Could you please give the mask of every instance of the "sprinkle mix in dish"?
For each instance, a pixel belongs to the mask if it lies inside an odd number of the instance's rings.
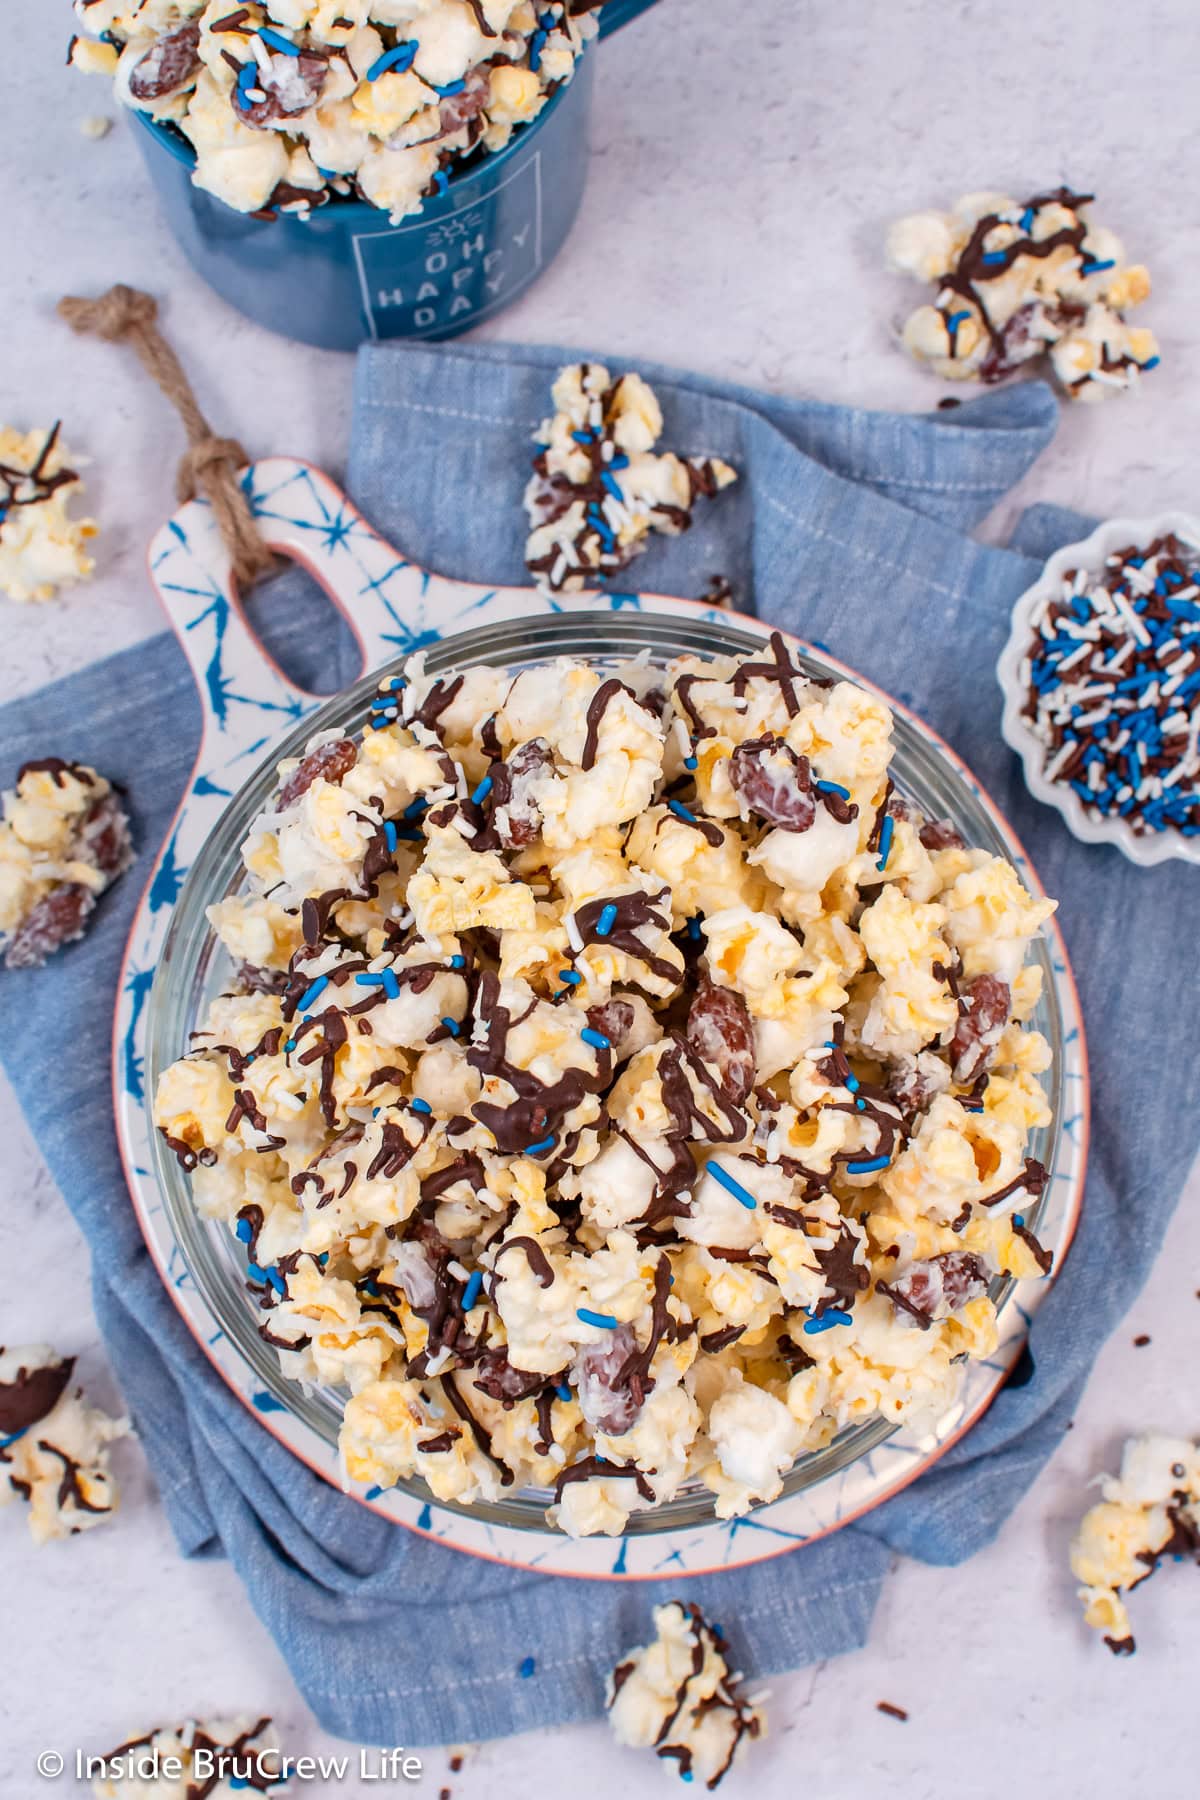
[[[614,382],[606,367],[595,363],[569,366],[561,372],[552,389],[556,414],[540,426],[533,474],[524,497],[531,528],[526,547],[526,564],[544,593],[573,592],[622,569],[649,547],[651,532],[676,536],[689,529],[696,498],[711,497],[737,480],[736,472],[720,459],[653,453],[663,429],[662,412],[652,388],[639,376],[630,372]],[[719,594],[713,604],[728,603]]]
[[[454,167],[471,153],[500,151],[518,126],[532,121],[571,75],[586,43],[597,29],[589,0],[315,0],[75,0],[75,12],[86,35],[72,40],[69,60],[84,71],[111,75],[121,102],[181,131],[196,151],[195,183],[242,213],[307,212],[338,197],[365,199],[398,220],[421,210],[424,199],[444,192]]]
[[[674,1764],[679,1777],[715,1791],[745,1745],[766,1734],[766,1721],[761,1702],[764,1696],[744,1697],[740,1691],[741,1675],[730,1670],[727,1659],[729,1648],[718,1627],[709,1625],[696,1605],[673,1601],[654,1609],[655,1641],[628,1654],[610,1676],[607,1699],[609,1721],[619,1741],[632,1748],[651,1748],[662,1761]]]
[[[315,737],[245,841],[246,890],[209,910],[239,973],[157,1089],[155,1121],[192,1179],[197,1207],[237,1231],[266,1338],[288,1376],[347,1390],[341,1446],[348,1478],[377,1488],[420,1475],[436,1497],[468,1503],[513,1488],[553,1489],[549,1521],[574,1534],[621,1531],[628,1515],[701,1483],[724,1518],[776,1497],[794,1460],[859,1420],[939,1418],[955,1397],[963,1360],[988,1355],[996,1340],[993,1275],[1039,1276],[1050,1264],[1028,1221],[1047,1174],[1027,1153],[1029,1134],[1051,1117],[1039,1081],[1050,1051],[1027,1022],[1040,994],[1040,968],[1024,958],[1053,904],[1028,895],[1009,862],[966,847],[948,823],[925,820],[890,787],[891,713],[854,683],[809,680],[776,634],[758,655],[605,671],[566,659],[513,675],[483,666],[433,679],[419,656],[383,685],[360,743],[330,732]]]
[[[1102,1501],[1086,1513],[1071,1549],[1071,1569],[1083,1585],[1080,1590],[1087,1624],[1105,1633],[1104,1641],[1116,1655],[1131,1655],[1136,1648],[1123,1595],[1155,1573],[1163,1557],[1193,1557],[1200,1564],[1200,1447],[1186,1440],[1151,1435],[1126,1442],[1119,1477],[1101,1476]]]
[[[1039,603],[1032,620],[1034,634],[1019,676],[1027,697],[1023,716],[1043,747],[1046,778],[1068,784],[1094,819],[1125,819],[1138,835],[1173,830],[1188,838],[1200,834],[1200,551],[1171,534],[1142,547],[1132,545],[1107,557],[1102,571],[1075,569],[1063,576],[1060,593]]]
[[[82,490],[82,483],[59,436],[60,426],[56,423],[51,429],[24,434],[7,427],[0,427],[0,592],[19,602],[52,600],[59,589],[86,578],[95,566],[84,546],[98,534],[93,520],[73,518],[68,511],[71,497]]]
[[[908,353],[944,378],[999,382],[1033,359],[1047,357],[1056,381],[1071,398],[1093,402],[1131,386],[1160,361],[1153,333],[1126,325],[1124,313],[1150,294],[1150,277],[1144,266],[1129,264],[1117,235],[1090,222],[1087,211],[1093,197],[1061,188],[1021,203],[999,192],[965,195],[950,213],[921,212],[897,221],[888,236],[888,261],[893,268],[936,286],[937,300],[914,311],[902,330]]]

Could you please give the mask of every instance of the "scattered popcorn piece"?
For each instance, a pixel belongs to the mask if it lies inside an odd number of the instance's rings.
[[[1091,224],[1088,212],[1092,197],[1062,188],[1023,202],[996,193],[968,194],[948,213],[924,212],[898,220],[889,233],[887,251],[890,267],[936,287],[936,299],[911,314],[901,338],[908,353],[944,378],[999,382],[1037,358],[1046,357],[1059,384],[1071,398],[1094,402],[1130,386],[1160,361],[1153,333],[1126,325],[1124,311],[1148,297],[1151,281],[1144,267],[1127,263],[1121,242],[1110,230]]]
[[[563,369],[552,388],[556,414],[540,426],[533,475],[526,490],[525,505],[531,526],[526,549],[526,563],[544,593],[573,592],[619,571],[648,548],[652,531],[676,536],[689,528],[695,499],[712,496],[738,479],[735,470],[719,459],[694,457],[684,460],[671,453],[653,454],[664,425],[657,398],[640,376],[630,373],[614,381],[603,364],[578,364]]]
[[[113,123],[112,119],[104,115],[88,115],[81,122],[80,128],[83,135],[90,139],[98,141],[104,138],[111,132]]]
[[[98,534],[94,520],[73,518],[67,509],[72,495],[83,490],[80,477],[69,465],[69,453],[59,437],[59,424],[46,431],[34,431],[24,435],[9,427],[0,427],[0,590],[17,602],[52,600],[58,590],[90,576],[94,563],[83,547]]]
[[[107,1444],[131,1433],[128,1419],[115,1420],[89,1404],[78,1387],[70,1389],[75,1359],[61,1358],[47,1344],[0,1351],[0,1506],[16,1496],[28,1502],[30,1532],[38,1545],[101,1525],[117,1509],[118,1491],[108,1468]]]
[[[1126,1441],[1119,1478],[1104,1475],[1098,1479],[1104,1499],[1085,1514],[1071,1549],[1071,1570],[1084,1585],[1079,1589],[1086,1623],[1104,1633],[1104,1641],[1116,1655],[1132,1655],[1136,1648],[1124,1599],[1128,1592],[1155,1573],[1163,1556],[1192,1557],[1200,1564],[1200,1446],[1187,1440],[1150,1435]]]
[[[16,788],[3,794],[3,818],[0,822],[0,941],[7,969],[39,966],[57,949],[82,937],[100,895],[133,863],[127,816],[113,787],[92,768],[53,757],[25,764],[18,773]]]
[[[717,1629],[707,1623],[697,1606],[673,1600],[654,1609],[655,1641],[633,1651],[616,1666],[609,1680],[607,1703],[610,1723],[619,1742],[632,1748],[652,1749],[659,1758],[675,1764],[675,1774],[711,1791],[717,1788],[746,1743],[766,1735],[763,1695],[748,1699],[740,1692],[741,1675],[730,1671],[727,1660],[729,1646]]]
[[[284,1773],[284,1757],[268,1716],[255,1721],[245,1717],[201,1723],[193,1720],[171,1727],[160,1727],[123,1743],[104,1755],[105,1773],[92,1780],[92,1792],[97,1800],[205,1800],[230,1800],[245,1794],[282,1796],[292,1790]]]

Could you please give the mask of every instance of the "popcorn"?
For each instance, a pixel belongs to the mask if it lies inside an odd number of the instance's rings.
[[[965,196],[950,213],[919,213],[897,221],[888,235],[889,266],[938,288],[936,302],[918,308],[905,324],[901,340],[909,354],[944,378],[998,382],[1044,355],[1062,390],[1071,398],[1097,403],[1110,392],[1129,388],[1160,361],[1153,333],[1126,325],[1124,311],[1148,297],[1151,279],[1143,266],[1127,264],[1122,242],[1110,231],[1092,224],[1087,214],[1092,197],[1062,189],[1022,202],[995,192]]]
[[[470,1507],[524,1486],[547,1495],[547,1522],[569,1534],[620,1533],[633,1515],[700,1489],[730,1518],[780,1494],[797,1459],[863,1419],[939,1421],[956,1402],[963,1360],[990,1356],[997,1335],[991,1284],[1002,1271],[1034,1280],[1050,1263],[1030,1225],[1046,1176],[1025,1147],[1049,1111],[1039,1082],[1049,1051],[1027,1022],[1039,988],[1022,958],[1049,911],[1012,874],[889,791],[890,715],[875,699],[807,681],[777,635],[758,657],[600,670],[570,659],[513,676],[485,668],[432,676],[420,655],[388,678],[361,741],[324,732],[280,768],[279,787],[244,842],[245,885],[209,913],[231,961],[230,981],[155,1092],[155,1122],[192,1181],[197,1207],[236,1233],[264,1335],[288,1379],[342,1391],[341,1453],[348,1483],[421,1483],[434,1498]],[[841,847],[820,889],[779,886],[759,852],[773,839],[803,846],[828,821]],[[651,401],[635,388],[614,424],[633,455],[657,430]]]
[[[48,601],[60,590],[89,576],[95,564],[83,547],[98,534],[94,520],[72,518],[68,510],[71,497],[84,486],[75,470],[69,466],[69,451],[59,438],[59,424],[46,431],[34,431],[24,435],[11,428],[0,426],[0,590],[17,602]]]
[[[619,1742],[632,1748],[654,1749],[656,1756],[674,1763],[678,1775],[714,1791],[737,1758],[743,1745],[765,1735],[766,1723],[760,1696],[745,1699],[739,1687],[742,1677],[729,1669],[727,1642],[694,1605],[673,1601],[654,1609],[655,1642],[632,1651],[617,1665],[609,1679],[607,1701],[610,1724]]]
[[[46,1344],[20,1349],[0,1349],[0,1505],[18,1496],[29,1505],[29,1528],[36,1545],[94,1528],[113,1515],[118,1503],[118,1492],[108,1467],[107,1444],[131,1433],[128,1419],[115,1420],[89,1404],[78,1387],[71,1389],[74,1358],[61,1358]]]
[[[1200,1447],[1186,1440],[1150,1435],[1126,1441],[1119,1478],[1099,1477],[1103,1500],[1086,1513],[1071,1548],[1071,1569],[1083,1585],[1079,1591],[1087,1624],[1104,1632],[1104,1641],[1116,1655],[1132,1655],[1136,1648],[1123,1595],[1156,1572],[1163,1556],[1194,1556],[1200,1563]]]
[[[289,1790],[284,1757],[267,1716],[254,1721],[249,1716],[201,1723],[193,1719],[171,1727],[161,1727],[126,1741],[102,1756],[106,1772],[92,1780],[92,1792],[97,1800],[140,1800],[152,1793],[155,1800],[229,1800],[244,1792],[281,1796]]]
[[[3,818],[0,822],[0,940],[7,969],[38,967],[57,949],[80,938],[101,894],[129,867],[134,859],[127,820],[117,795],[107,780],[86,766],[52,757],[23,764],[15,788],[3,794]]]
[[[575,592],[622,569],[647,549],[652,531],[676,536],[689,528],[695,498],[712,496],[738,479],[735,470],[719,459],[653,453],[664,426],[657,398],[640,376],[630,373],[614,381],[603,364],[578,364],[563,369],[551,390],[556,412],[539,427],[534,471],[524,497],[531,528],[526,547],[526,565],[544,593]]]
[[[73,38],[68,61],[83,72],[110,75],[121,103],[178,129],[196,150],[195,183],[239,212],[301,213],[341,198],[363,198],[388,213],[393,223],[421,211],[426,198],[444,193],[449,176],[471,155],[502,150],[517,128],[534,120],[566,81],[597,28],[591,6],[548,0],[535,7],[522,0],[280,0],[256,0],[237,8],[221,0],[75,0],[75,12],[86,36]]]

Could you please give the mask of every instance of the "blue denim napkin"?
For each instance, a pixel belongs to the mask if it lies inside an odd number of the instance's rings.
[[[641,365],[661,394],[672,448],[723,455],[742,470],[740,486],[700,512],[691,534],[656,545],[634,572],[641,588],[697,596],[713,573],[730,577],[741,605],[821,643],[923,713],[967,759],[1024,838],[1060,908],[1092,1039],[1095,1127],[1087,1206],[1070,1260],[1032,1327],[1033,1379],[1003,1391],[982,1422],[919,1483],[851,1528],[765,1564],[683,1584],[726,1625],[743,1667],[765,1675],[861,1645],[892,1552],[953,1564],[988,1542],[1058,1443],[1098,1348],[1141,1286],[1196,1148],[1195,1070],[1187,1055],[1195,1002],[1175,971],[1178,929],[1200,892],[1198,871],[1176,863],[1141,872],[1112,850],[1085,848],[1029,797],[999,732],[1000,696],[992,673],[1013,603],[1053,547],[1090,529],[1081,518],[1037,508],[1009,550],[983,547],[966,534],[1029,466],[1054,432],[1055,404],[1045,388],[1027,384],[945,413],[902,418],[781,399]],[[118,960],[140,885],[136,873],[104,900],[91,935],[41,971],[0,974],[0,1054],[49,1165],[93,1250],[96,1312],[183,1551],[229,1555],[322,1724],[366,1743],[423,1743],[498,1735],[597,1713],[606,1672],[678,1584],[587,1583],[511,1572],[442,1548],[377,1519],[303,1468],[230,1396],[194,1344],[152,1268],[125,1194],[110,1114],[109,1034]],[[447,574],[493,583],[522,580],[520,500],[533,430],[548,408],[549,381],[567,351],[490,347],[363,351],[348,486],[365,513],[414,560]],[[199,719],[181,654],[164,635],[0,711],[2,770],[51,752],[89,761],[125,784],[144,858],[161,839],[191,767]],[[307,685],[334,689],[356,673],[351,640],[295,570],[256,595],[253,609],[280,662]]]

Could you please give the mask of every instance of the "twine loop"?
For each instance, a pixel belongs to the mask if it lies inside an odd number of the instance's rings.
[[[251,460],[237,440],[216,435],[201,411],[182,365],[157,325],[157,303],[151,295],[119,283],[96,299],[65,297],[59,302],[59,313],[77,334],[98,336],[108,342],[129,342],[149,374],[181,416],[189,443],[178,470],[176,490],[181,503],[203,494],[209,501],[232,562],[235,582],[244,591],[276,565],[258,530],[238,474]]]

